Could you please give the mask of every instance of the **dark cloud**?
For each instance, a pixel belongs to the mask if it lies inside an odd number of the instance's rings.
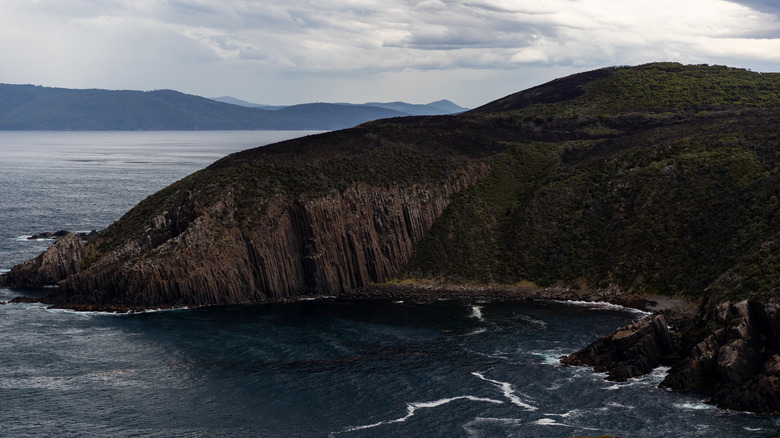
[[[727,0],[727,1],[749,7],[754,10],[775,15],[776,17],[780,17],[780,2],[777,0]]]

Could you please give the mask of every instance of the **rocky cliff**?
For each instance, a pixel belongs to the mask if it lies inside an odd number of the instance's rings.
[[[388,280],[399,273],[413,252],[414,244],[422,238],[448,204],[451,196],[481,179],[488,170],[486,166],[472,166],[453,173],[439,185],[380,188],[358,183],[341,193],[317,198],[276,198],[265,206],[265,213],[240,226],[237,217],[236,199],[226,198],[201,213],[189,223],[177,222],[172,214],[155,216],[143,236],[103,255],[83,271],[77,271],[60,283],[60,291],[51,299],[58,304],[79,306],[85,303],[97,307],[114,306],[136,308],[212,305],[284,300],[309,295],[332,295]]]
[[[13,267],[10,272],[0,277],[0,287],[17,288],[29,288],[56,284],[70,275],[78,272],[81,264],[84,246],[83,238],[71,233],[67,233],[56,241],[49,249],[37,257],[29,260],[22,264]]]

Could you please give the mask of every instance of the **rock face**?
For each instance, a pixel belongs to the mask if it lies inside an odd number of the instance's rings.
[[[612,335],[599,339],[580,351],[566,357],[561,362],[567,365],[582,365],[593,366],[597,372],[607,372],[609,380],[622,381],[646,374],[666,361],[673,352],[672,341],[664,315],[657,315],[621,328]]]
[[[770,414],[780,414],[780,346],[778,334],[780,327],[780,306],[773,300],[763,303],[745,300],[740,302],[722,303],[707,309],[699,320],[708,322],[708,328],[702,324],[689,331],[688,336],[695,343],[684,358],[673,366],[661,386],[677,390],[712,388],[713,392],[712,402],[723,408]]]
[[[79,272],[84,246],[82,239],[78,236],[71,233],[67,233],[61,237],[46,251],[37,257],[15,267],[9,272],[0,278],[0,285],[10,288],[27,288],[55,284],[70,275]]]
[[[414,244],[422,238],[447,206],[451,196],[483,178],[489,169],[484,164],[455,172],[439,186],[381,187],[358,184],[341,193],[314,199],[301,198],[293,199],[277,198],[265,205],[265,214],[253,218],[247,223],[238,218],[234,199],[224,199],[209,209],[195,214],[181,212],[194,210],[188,208],[155,216],[143,236],[101,257],[84,271],[70,270],[72,275],[59,283],[60,289],[51,301],[63,305],[90,303],[94,308],[123,306],[133,308],[212,305],[285,300],[304,295],[334,295],[376,282],[382,282],[399,273],[412,253]]]
[[[780,413],[780,346],[778,334],[780,327],[780,306],[773,300],[763,303],[746,301],[704,305],[691,327],[671,337],[662,315],[619,329],[616,333],[598,340],[582,350],[562,359],[563,364],[593,366],[598,371],[606,372],[611,380],[621,380],[645,374],[660,365],[671,365],[670,372],[659,386],[675,390],[710,390],[712,394],[711,402],[722,408],[776,415]]]

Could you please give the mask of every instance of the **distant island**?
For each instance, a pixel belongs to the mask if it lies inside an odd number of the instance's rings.
[[[442,115],[459,113],[467,110],[446,100],[419,105],[400,102],[355,104],[333,103],[311,103],[288,106],[274,106],[255,104],[230,97],[223,97],[211,99],[170,90],[146,91],[54,88],[31,85],[0,84],[0,130],[68,130],[91,131],[154,130],[331,130],[348,128],[373,120],[414,115]]]

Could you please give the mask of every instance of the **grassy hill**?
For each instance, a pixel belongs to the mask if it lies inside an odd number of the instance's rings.
[[[532,282],[540,285],[561,284],[577,288],[616,285],[627,291],[696,295],[709,288],[721,295],[763,295],[775,291],[780,282],[775,243],[780,229],[778,205],[780,158],[780,76],[723,67],[653,64],[630,68],[611,68],[565,78],[504,98],[465,114],[464,119],[480,119],[530,132],[525,140],[509,142],[507,151],[490,158],[494,171],[482,182],[458,196],[419,246],[405,274],[410,277],[435,277],[457,282]]]

